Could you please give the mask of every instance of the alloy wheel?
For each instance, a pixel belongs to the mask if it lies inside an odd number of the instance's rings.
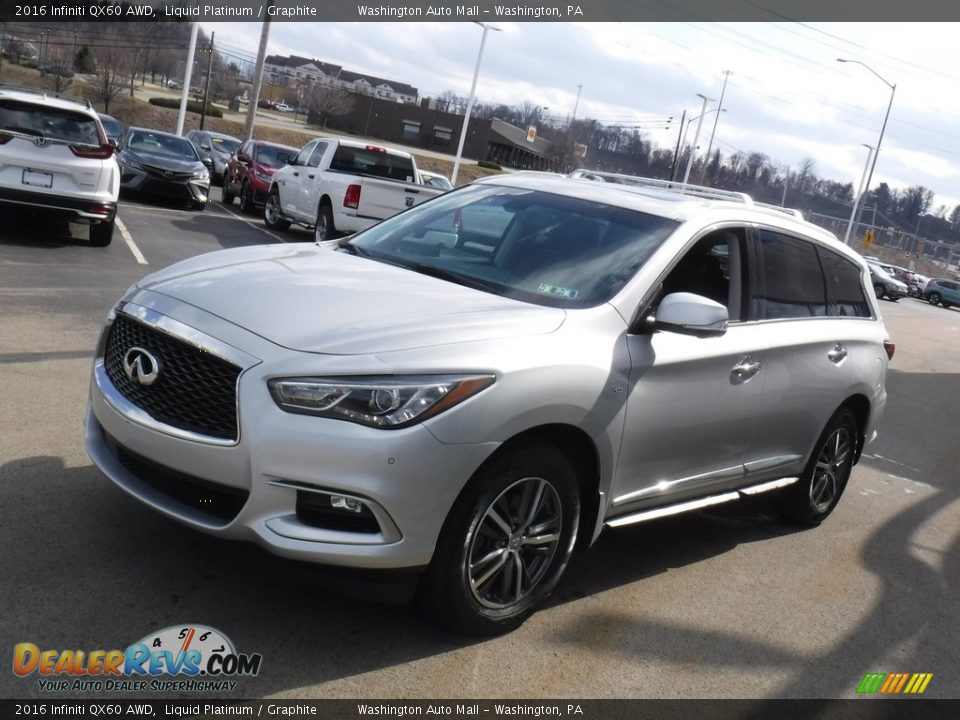
[[[810,500],[817,513],[821,513],[829,508],[843,487],[849,472],[852,446],[851,435],[846,427],[841,426],[836,428],[822,445],[814,470],[810,486]]]
[[[504,608],[517,604],[530,594],[545,576],[559,545],[563,523],[561,500],[554,486],[543,478],[527,476],[504,489],[485,510],[469,539],[469,552],[466,570],[468,586],[475,600],[483,606],[492,609]]]

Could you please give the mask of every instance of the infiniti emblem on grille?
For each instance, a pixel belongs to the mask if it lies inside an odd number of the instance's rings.
[[[127,351],[123,359],[123,366],[126,376],[144,386],[148,386],[155,382],[160,371],[160,364],[157,358],[149,351],[141,347],[134,346]]]

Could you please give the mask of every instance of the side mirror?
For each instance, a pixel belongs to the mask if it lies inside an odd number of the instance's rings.
[[[208,158],[204,158],[203,157],[202,162],[208,169],[212,169],[213,165],[213,163],[212,159]]]
[[[118,144],[118,143],[117,139],[113,138],[108,138],[108,142],[112,147],[117,148]]]
[[[726,332],[729,319],[728,311],[725,306],[701,295],[683,292],[669,294],[661,301],[655,315],[653,327],[660,330],[699,337],[713,337],[722,335]]]

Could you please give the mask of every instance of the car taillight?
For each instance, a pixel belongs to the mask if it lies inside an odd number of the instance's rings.
[[[355,209],[359,207],[360,196],[361,192],[361,185],[351,184],[348,187],[345,193],[343,203],[344,207],[352,208]]]
[[[365,146],[365,150],[373,152],[386,153],[386,148],[380,146],[369,145]]]
[[[895,351],[895,343],[889,340],[885,340],[883,344],[884,348],[889,360],[893,359]]]
[[[109,159],[113,154],[115,149],[109,142],[98,147],[87,146],[83,145],[70,145],[71,150],[75,156],[83,158],[98,159]]]

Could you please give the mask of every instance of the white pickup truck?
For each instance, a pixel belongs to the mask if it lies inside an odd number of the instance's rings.
[[[399,212],[441,194],[442,190],[418,183],[420,176],[412,155],[395,149],[336,138],[321,137],[307,143],[291,163],[281,168],[274,174],[264,207],[264,222],[270,229],[285,230],[293,223],[314,228],[315,242],[332,244],[338,235],[359,232]]]

